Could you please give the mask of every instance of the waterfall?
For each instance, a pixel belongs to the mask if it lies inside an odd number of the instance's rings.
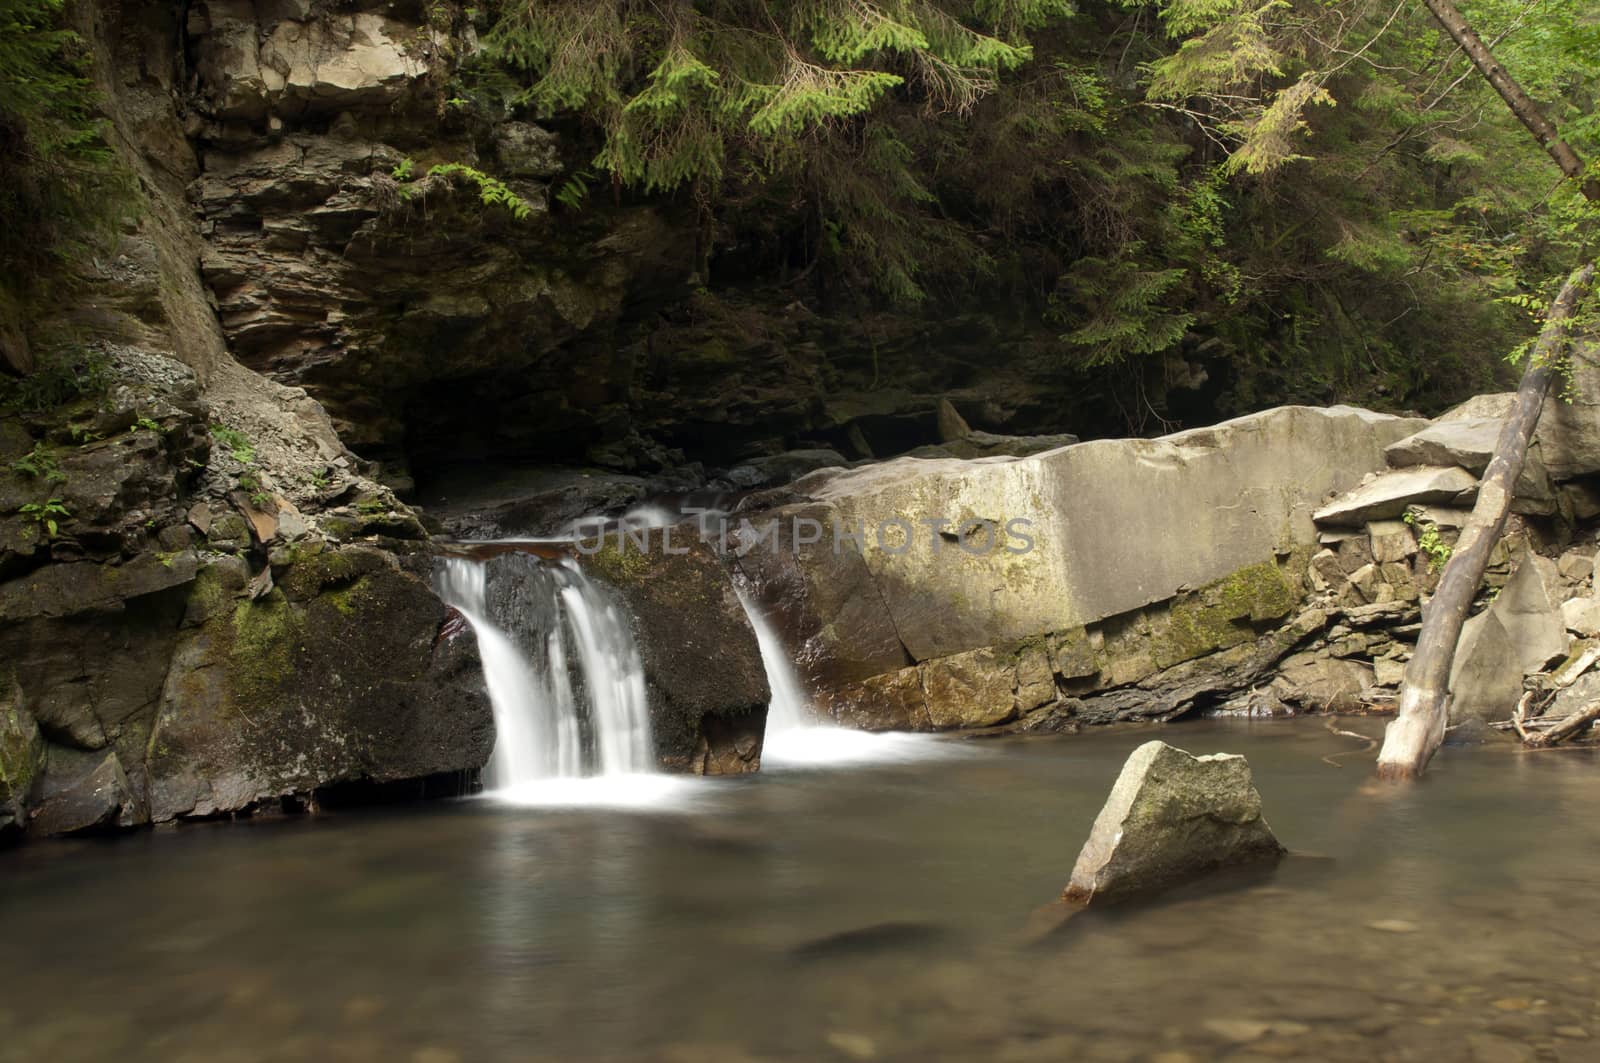
[[[759,608],[749,590],[736,579],[733,586],[755,634],[771,694],[762,753],[763,765],[826,766],[873,760],[906,760],[942,755],[949,747],[930,736],[899,733],[867,733],[820,722],[813,701],[799,678],[792,659],[771,619]]]
[[[760,654],[770,691],[770,698],[763,751],[770,752],[774,741],[815,724],[814,711],[788,653],[770,619],[755,605],[750,596],[736,581],[735,590],[757,639]]]
[[[639,775],[655,770],[643,665],[627,619],[617,604],[570,562],[549,563],[515,552],[487,561],[440,557],[434,581],[440,597],[462,614],[475,632],[496,726],[496,743],[484,777],[488,788],[497,792],[515,791],[554,780]]]

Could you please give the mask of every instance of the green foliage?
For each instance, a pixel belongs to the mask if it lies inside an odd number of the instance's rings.
[[[65,0],[0,0],[0,219],[0,311],[9,303],[12,315],[21,316],[20,309],[60,274],[63,266],[109,233],[128,202],[128,183],[101,136],[82,41],[65,26]]]
[[[253,465],[256,457],[254,444],[244,432],[229,428],[220,424],[212,424],[211,429],[212,436],[223,446],[228,449],[233,460],[247,466]]]
[[[991,87],[996,75],[1024,64],[1033,54],[1021,33],[1069,13],[1066,0],[995,0],[974,5],[928,0],[784,0],[778,3],[731,2],[655,4],[637,0],[499,0],[489,6],[495,22],[483,41],[490,66],[479,72],[478,87],[495,89],[510,104],[544,114],[579,110],[603,128],[605,142],[594,163],[623,182],[652,190],[724,175],[730,150],[745,146],[764,153],[788,151],[802,134],[863,114],[900,86],[912,87],[936,107],[966,108]]]
[[[1077,320],[1082,322],[1062,339],[1084,351],[1083,364],[1090,368],[1164,351],[1180,343],[1197,318],[1191,313],[1170,311],[1161,302],[1187,275],[1185,268],[1142,269],[1134,257],[1113,260],[1087,256],[1075,262],[1063,278],[1053,303],[1052,316],[1055,320]],[[1140,247],[1129,247],[1130,256],[1138,254]]]
[[[475,168],[459,163],[441,163],[432,166],[425,177],[448,183],[465,183],[476,187],[483,206],[504,208],[517,221],[527,220],[533,213],[532,207],[500,180]],[[413,198],[421,186],[412,182],[415,176],[415,162],[408,157],[392,170],[392,177],[402,185],[400,194],[403,199]]]
[[[0,377],[0,407],[35,413],[55,408],[80,399],[100,397],[109,387],[110,358],[100,348],[87,346],[58,344],[45,349],[37,359],[33,371],[17,380]]]
[[[590,165],[620,187],[656,193],[692,184],[702,206],[725,194],[786,190],[808,204],[811,254],[835,264],[847,280],[902,301],[920,299],[927,254],[949,251],[951,228],[928,220],[930,193],[899,156],[906,141],[896,128],[871,120],[893,102],[914,101],[929,113],[965,113],[1034,54],[1025,34],[1060,20],[1071,11],[1067,0],[799,0],[656,4],[651,0],[494,0],[481,61],[468,71],[469,90],[481,100],[541,116],[575,111],[598,131],[601,144]],[[586,194],[581,175],[559,188],[556,202],[575,210]]]
[[[59,498],[52,498],[45,502],[39,503],[26,503],[20,507],[19,512],[24,518],[32,521],[39,525],[48,538],[55,538],[59,533],[60,521],[71,517],[71,513]]]
[[[1452,555],[1452,547],[1442,541],[1437,524],[1426,519],[1414,509],[1408,509],[1403,516],[1404,522],[1418,531],[1418,547],[1428,559],[1430,571],[1436,572],[1442,570]]]
[[[561,205],[569,210],[576,211],[581,209],[588,196],[589,190],[587,182],[594,178],[593,174],[585,170],[581,170],[565,179],[555,193],[554,198]]]
[[[68,477],[61,471],[57,460],[53,453],[47,449],[44,443],[37,443],[30,453],[10,464],[11,470],[21,475],[34,479],[40,479],[47,483],[54,484],[64,483]]]
[[[137,420],[133,426],[134,430],[139,431],[148,431],[160,435],[164,434],[165,430],[158,422],[148,417],[142,417]]]

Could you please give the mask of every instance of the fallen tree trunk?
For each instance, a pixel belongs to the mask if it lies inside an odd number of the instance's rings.
[[[1524,735],[1524,743],[1531,748],[1545,748],[1556,745],[1589,729],[1600,716],[1600,700],[1596,700],[1580,711],[1565,718],[1547,730]]]
[[[1515,403],[1479,487],[1477,499],[1434,594],[1426,608],[1416,650],[1404,673],[1397,718],[1388,725],[1377,768],[1380,778],[1403,779],[1419,776],[1443,741],[1448,714],[1448,682],[1461,631],[1494,546],[1505,527],[1513,491],[1560,357],[1568,341],[1567,324],[1594,277],[1592,263],[1573,273],[1557,296],[1521,381]]]

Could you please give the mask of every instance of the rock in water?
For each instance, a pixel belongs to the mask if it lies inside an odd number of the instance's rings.
[[[1241,755],[1219,754],[1197,757],[1158,740],[1139,746],[1128,759],[1077,860],[1065,896],[1068,901],[1117,900],[1170,888],[1224,867],[1278,858],[1285,852],[1262,816],[1260,795],[1253,786],[1248,762]]]

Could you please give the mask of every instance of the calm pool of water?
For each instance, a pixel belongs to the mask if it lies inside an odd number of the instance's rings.
[[[1600,921],[1591,895],[1600,875],[1600,764],[1589,752],[1447,749],[1423,786],[1386,790],[1369,784],[1370,755],[1323,760],[1361,747],[1315,720],[1270,722],[1209,721],[1045,739],[945,743],[937,759],[830,770],[781,770],[742,782],[700,782],[676,811],[510,808],[479,800],[292,819],[197,826],[101,841],[40,844],[0,855],[0,1060],[244,1061],[275,1060],[469,1061],[1058,1060],[1600,1060]],[[1273,828],[1290,848],[1307,853],[1268,880],[1120,915],[1075,921],[1040,941],[1031,914],[1056,896],[1127,751],[1157,735],[1190,751],[1247,754]],[[1380,721],[1345,723],[1378,735]]]

